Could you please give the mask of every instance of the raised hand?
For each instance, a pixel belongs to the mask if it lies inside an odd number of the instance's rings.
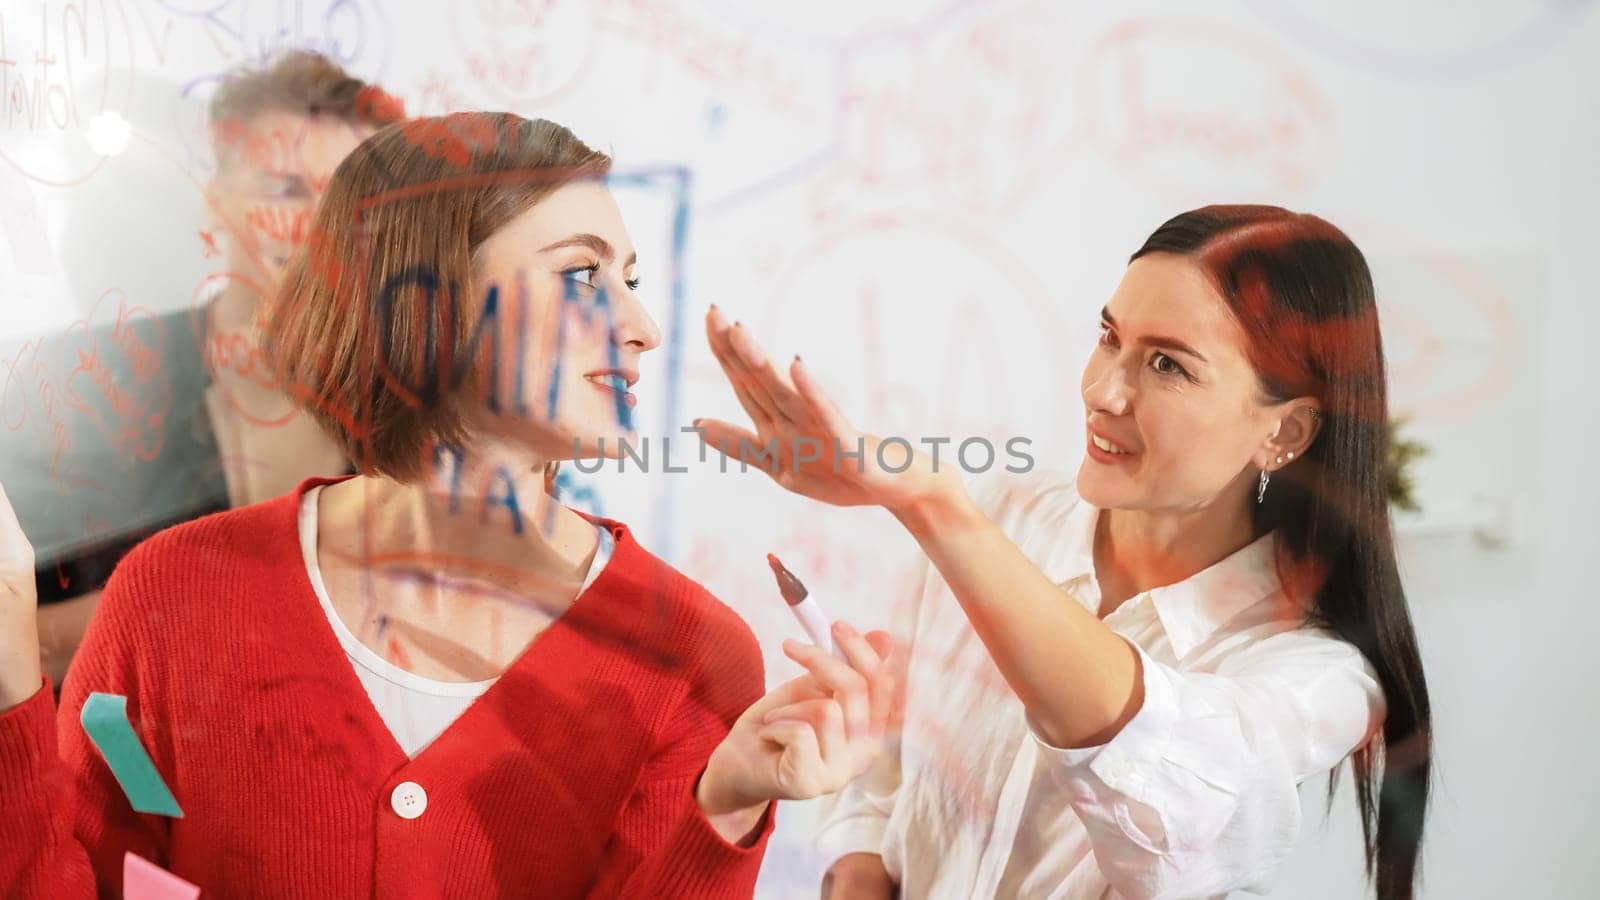
[[[756,431],[713,419],[696,419],[704,441],[734,459],[743,459],[766,472],[789,491],[836,506],[879,505],[894,511],[944,491],[963,490],[956,466],[946,464],[937,467],[909,441],[884,444],[878,437],[854,430],[798,357],[782,373],[741,323],[730,324],[714,305],[706,316],[706,334],[712,350]]]
[[[33,548],[23,532],[4,489],[0,485],[0,711],[4,711],[28,699],[38,691],[42,683],[37,625],[37,598],[34,579],[35,558]]]

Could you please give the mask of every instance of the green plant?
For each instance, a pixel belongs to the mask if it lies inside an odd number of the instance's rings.
[[[1414,494],[1415,483],[1414,460],[1431,452],[1425,445],[1414,439],[1402,436],[1399,432],[1408,421],[1404,417],[1390,421],[1386,427],[1386,446],[1385,475],[1387,495],[1391,505],[1399,509],[1415,512],[1420,509]]]

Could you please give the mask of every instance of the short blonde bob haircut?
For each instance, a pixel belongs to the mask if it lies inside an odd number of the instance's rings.
[[[282,387],[320,422],[359,472],[413,482],[423,476],[436,443],[466,444],[466,405],[483,396],[485,347],[494,346],[483,297],[473,297],[474,253],[492,234],[559,187],[574,180],[606,177],[612,161],[559,124],[502,113],[457,113],[442,117],[413,119],[387,126],[363,141],[337,169],[319,205],[308,245],[293,261],[282,288],[262,316],[264,342]]]

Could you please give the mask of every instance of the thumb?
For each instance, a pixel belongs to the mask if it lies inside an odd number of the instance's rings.
[[[750,452],[759,452],[761,444],[758,436],[747,429],[720,420],[708,418],[696,418],[691,425],[699,431],[702,441],[706,444],[717,449],[725,455],[734,459],[738,459],[741,447],[751,448]]]

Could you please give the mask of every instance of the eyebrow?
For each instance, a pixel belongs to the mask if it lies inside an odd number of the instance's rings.
[[[540,249],[540,253],[572,246],[581,246],[593,250],[603,261],[610,261],[614,255],[614,251],[610,243],[598,236],[592,234],[580,233],[556,242]],[[637,251],[631,253],[624,265],[624,269],[637,263]]]
[[[1142,337],[1141,342],[1149,345],[1172,350],[1189,355],[1203,362],[1209,362],[1204,356],[1187,344],[1175,338],[1157,335]],[[1102,308],[1101,315],[1104,320],[1113,326],[1117,324],[1107,308]]]

